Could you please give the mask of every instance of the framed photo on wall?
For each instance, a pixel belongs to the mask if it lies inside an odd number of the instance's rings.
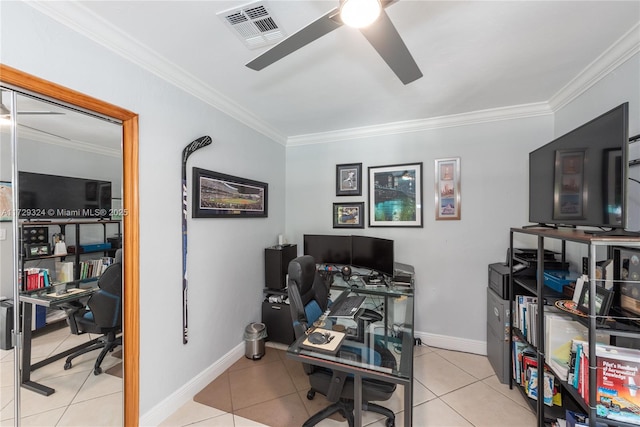
[[[460,162],[460,158],[435,159],[435,220],[461,220],[461,201]]]
[[[333,203],[333,228],[364,228],[364,202],[358,202],[354,203]]]
[[[12,213],[13,209],[12,194],[12,182],[0,181],[0,222],[12,221],[13,217]]]
[[[210,171],[198,168],[193,168],[193,194],[192,217],[196,218],[235,217],[268,217],[268,184],[261,182]]]
[[[370,167],[368,168],[369,176],[369,227],[423,227],[422,200],[422,163],[421,163],[404,164]]]
[[[342,164],[336,165],[336,196],[361,196],[362,192],[361,180],[362,176],[362,163],[353,163],[351,164]]]

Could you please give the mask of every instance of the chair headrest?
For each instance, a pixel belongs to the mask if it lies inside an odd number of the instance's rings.
[[[98,287],[103,290],[115,295],[122,295],[122,267],[121,263],[117,262],[107,267],[101,275],[98,280]]]
[[[313,257],[309,255],[303,255],[292,260],[289,264],[288,269],[289,279],[293,281],[298,286],[301,295],[307,294],[314,284],[316,269],[315,261]]]

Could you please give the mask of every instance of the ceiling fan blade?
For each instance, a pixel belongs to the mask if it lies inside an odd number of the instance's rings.
[[[338,8],[335,8],[297,32],[291,35],[245,65],[253,70],[260,70],[272,64],[317,39],[342,26],[342,23],[337,20],[331,19],[339,12]]]
[[[401,37],[386,12],[382,10],[378,19],[370,26],[366,28],[361,28],[360,31],[399,78],[405,85],[419,79],[423,75]]]
[[[61,112],[49,111],[18,111],[17,114],[20,115],[63,115],[66,113]]]

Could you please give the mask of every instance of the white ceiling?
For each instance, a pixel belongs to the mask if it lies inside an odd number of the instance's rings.
[[[281,143],[318,140],[329,135],[341,137],[369,130],[371,126],[410,127],[420,123],[479,113],[511,111],[546,114],[568,101],[595,81],[599,74],[640,50],[640,1],[427,1],[401,0],[385,9],[425,76],[405,87],[357,30],[343,26],[261,71],[253,71],[243,65],[269,47],[251,50],[215,15],[221,11],[249,3],[245,1],[124,1],[36,2],[33,6],[221,109]],[[265,3],[282,29],[291,34],[338,5],[338,0],[269,0]]]

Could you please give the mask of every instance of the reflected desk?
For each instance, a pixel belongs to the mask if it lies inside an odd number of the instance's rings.
[[[413,365],[414,299],[412,293],[383,293],[381,288],[375,294],[368,289],[345,288],[333,304],[338,304],[342,298],[352,295],[366,295],[364,307],[378,306],[376,300],[384,295],[386,302],[384,308],[385,314],[384,321],[370,323],[366,329],[364,337],[352,337],[355,341],[349,340],[349,333],[340,346],[359,346],[366,352],[374,353],[374,345],[383,345],[392,353],[396,360],[396,367],[392,369],[356,360],[339,351],[335,354],[325,353],[301,346],[307,335],[296,340],[287,350],[287,356],[294,360],[353,375],[354,381],[354,416],[355,426],[362,426],[362,378],[371,378],[401,385],[404,387],[404,426],[412,426],[413,394]],[[353,319],[346,320],[327,317],[316,324],[320,327],[330,330],[335,323],[342,323],[349,330],[349,325],[342,322],[352,322],[354,326],[357,322]],[[387,313],[404,313],[403,322],[395,325],[389,322]],[[311,333],[316,326],[311,326],[307,333]]]
[[[25,388],[46,396],[53,394],[55,390],[31,380],[31,372],[67,356],[98,341],[100,338],[93,339],[75,347],[51,356],[34,364],[31,364],[32,329],[33,305],[63,309],[67,305],[89,296],[97,290],[97,278],[90,280],[69,282],[64,284],[53,285],[49,287],[21,293],[19,298],[22,305],[22,337],[23,341],[22,352],[22,366],[21,385]],[[57,292],[61,290],[65,292]]]

